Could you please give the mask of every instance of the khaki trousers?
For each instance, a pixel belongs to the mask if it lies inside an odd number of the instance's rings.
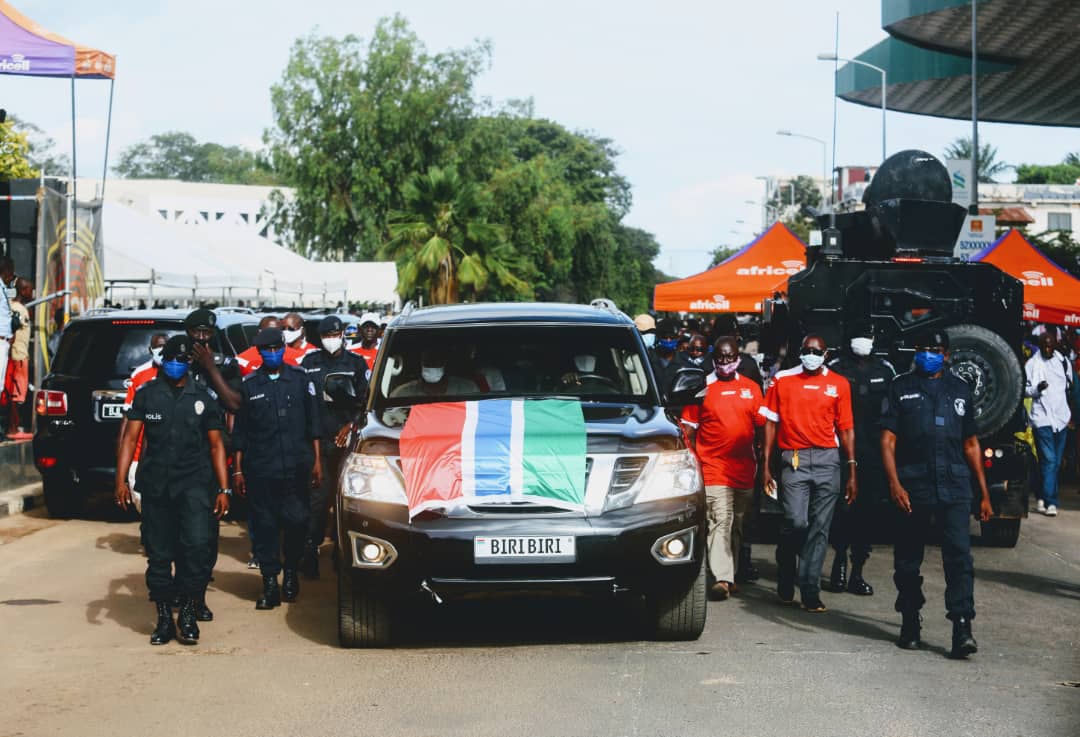
[[[744,520],[753,502],[753,489],[738,489],[727,486],[705,486],[709,522],[708,543],[708,558],[710,571],[716,581],[734,582],[735,568],[742,542]]]

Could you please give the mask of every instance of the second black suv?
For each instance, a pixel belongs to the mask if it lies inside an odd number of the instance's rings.
[[[122,416],[127,384],[133,370],[150,359],[148,348],[152,334],[161,332],[172,335],[182,332],[186,310],[159,309],[134,311],[97,310],[71,321],[63,332],[55,357],[35,396],[36,428],[33,442],[35,464],[42,476],[46,507],[52,517],[69,517],[80,513],[89,494],[113,488],[117,435]],[[219,310],[218,328],[210,344],[215,353],[225,359],[247,348],[257,329],[257,316],[247,311]]]

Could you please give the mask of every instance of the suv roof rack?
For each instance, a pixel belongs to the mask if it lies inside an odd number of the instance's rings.
[[[417,307],[414,301],[409,300],[403,307],[399,315],[403,317],[410,315]]]
[[[94,307],[76,316],[83,317],[88,317],[108,314],[113,312],[120,311],[119,308],[107,307]]]
[[[214,313],[239,314],[256,314],[252,308],[236,306],[220,306],[214,309]]]
[[[593,300],[589,303],[591,307],[604,310],[611,313],[620,315],[622,314],[615,303],[615,302],[607,298],[598,298]]]

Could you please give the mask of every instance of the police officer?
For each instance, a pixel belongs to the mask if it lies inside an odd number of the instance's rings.
[[[322,349],[308,354],[301,364],[315,388],[315,393],[320,405],[321,431],[322,438],[320,451],[322,483],[313,489],[310,496],[309,521],[302,572],[310,578],[319,578],[318,548],[324,539],[328,508],[342,455],[334,440],[341,429],[349,425],[366,393],[368,366],[361,355],[344,349],[344,325],[338,316],[332,314],[322,319],[318,327]],[[332,374],[346,375],[351,382],[357,402],[349,406],[334,403],[324,392],[326,377]]]
[[[873,588],[863,577],[863,567],[871,552],[871,534],[876,527],[876,511],[885,496],[884,471],[881,461],[880,438],[881,432],[880,419],[887,392],[896,372],[889,362],[873,355],[874,333],[872,323],[856,325],[849,341],[850,351],[828,363],[829,368],[848,379],[851,388],[855,430],[855,470],[858,482],[859,494],[852,506],[838,505],[832,527],[832,544],[835,554],[830,579],[830,590],[837,593],[845,591],[858,595],[873,595]],[[848,579],[847,557],[849,546],[851,551],[851,575]]]
[[[254,341],[259,350],[262,363],[259,369],[245,378],[241,387],[241,401],[234,428],[235,467],[233,481],[238,493],[250,497],[254,512],[256,554],[263,579],[263,593],[255,607],[260,610],[272,609],[284,601],[294,601],[299,593],[298,567],[302,557],[309,516],[309,488],[321,485],[320,429],[315,387],[303,369],[283,363],[285,344],[281,329],[269,328],[259,332]],[[282,536],[284,540],[284,575],[280,589],[277,577],[282,568]]]
[[[137,440],[143,432],[142,456],[137,473],[137,484],[142,496],[142,536],[148,559],[146,580],[151,600],[157,605],[158,621],[150,641],[152,645],[165,644],[178,634],[182,644],[196,644],[200,635],[196,617],[196,602],[205,590],[211,543],[207,517],[221,518],[229,508],[225,449],[222,437],[222,417],[216,401],[189,374],[192,342],[181,334],[165,342],[159,377],[143,386],[135,395],[121,443],[115,483],[115,500],[122,509],[132,504],[131,492],[126,480]],[[175,596],[180,600],[178,623],[173,623],[171,605]]]
[[[948,618],[953,622],[951,657],[962,658],[977,651],[970,624],[975,615],[973,595],[973,567],[968,526],[973,479],[981,493],[979,518],[986,522],[993,512],[983,472],[980,444],[976,435],[971,388],[945,368],[949,346],[948,334],[933,330],[916,340],[915,371],[896,377],[891,386],[882,420],[881,449],[892,501],[903,512],[897,531],[894,553],[894,580],[898,593],[895,608],[903,617],[898,647],[917,650],[921,645],[920,610],[924,602],[920,569],[932,517],[936,518],[941,529],[941,550],[946,583],[945,600]]]
[[[198,383],[228,412],[235,412],[239,406],[240,366],[233,357],[226,357],[213,352],[211,342],[216,333],[216,313],[206,308],[198,308],[187,315],[184,324],[188,336],[191,340],[191,378]],[[210,529],[212,552],[206,563],[205,579],[208,585],[212,578],[218,555],[219,519],[210,515],[206,521]],[[214,615],[206,603],[205,589],[197,600],[197,614],[199,621],[212,621]]]

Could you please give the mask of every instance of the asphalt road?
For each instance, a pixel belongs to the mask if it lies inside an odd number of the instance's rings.
[[[0,520],[0,736],[19,735],[382,735],[720,735],[948,737],[954,735],[1077,736],[1080,725],[1080,495],[1070,487],[1061,517],[1028,519],[1017,549],[975,549],[978,654],[965,663],[946,659],[950,628],[943,615],[940,555],[928,549],[925,651],[897,650],[889,551],[874,554],[867,575],[880,593],[870,598],[824,594],[830,613],[813,615],[777,604],[772,592],[771,545],[754,548],[764,579],[732,601],[710,603],[707,630],[697,643],[656,643],[637,640],[627,608],[562,601],[421,605],[409,613],[411,636],[400,648],[384,651],[344,651],[336,647],[334,582],[329,576],[304,587],[299,602],[268,613],[252,609],[260,584],[258,572],[246,570],[247,541],[238,525],[223,527],[220,562],[209,601],[217,615],[195,647],[147,645],[154,615],[146,596],[137,524],[113,519],[104,504],[95,519],[59,522],[34,514]]]

